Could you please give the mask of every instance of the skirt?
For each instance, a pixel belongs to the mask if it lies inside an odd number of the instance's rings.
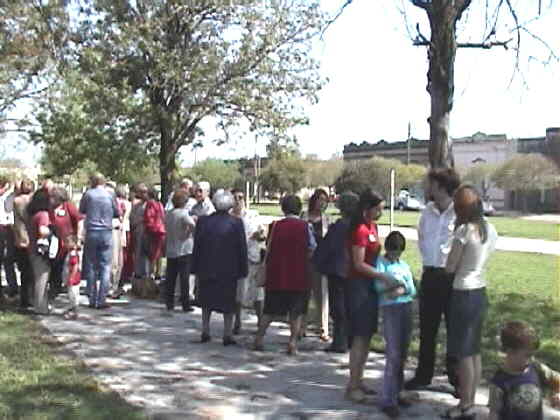
[[[378,295],[373,289],[371,280],[359,279],[348,279],[346,282],[345,294],[348,319],[348,335],[351,337],[363,337],[370,338],[378,329]]]
[[[447,354],[459,360],[463,358],[475,355],[480,354],[482,329],[488,308],[488,302],[485,288],[470,290],[453,290],[450,303],[450,312],[449,329],[447,337]]]
[[[263,314],[274,316],[284,316],[289,313],[292,316],[298,316],[306,314],[309,300],[310,292],[308,291],[283,291],[267,290],[265,294]]]
[[[198,276],[198,299],[202,308],[223,313],[235,313],[236,305],[237,279],[225,278],[220,279]]]

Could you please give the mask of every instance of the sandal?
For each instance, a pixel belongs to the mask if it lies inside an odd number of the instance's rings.
[[[344,398],[349,401],[360,404],[364,403],[367,398],[367,397],[363,390],[359,388],[347,388],[345,392]]]

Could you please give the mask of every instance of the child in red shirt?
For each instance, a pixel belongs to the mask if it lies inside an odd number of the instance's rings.
[[[64,314],[64,318],[68,320],[75,320],[78,316],[78,311],[80,291],[80,286],[81,274],[80,269],[81,265],[80,260],[80,251],[76,236],[71,235],[66,238],[64,242],[67,253],[64,263],[63,276],[64,282],[67,287],[67,292],[70,303],[70,307]]]

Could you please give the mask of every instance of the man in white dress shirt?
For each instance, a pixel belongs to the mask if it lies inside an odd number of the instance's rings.
[[[457,173],[452,169],[433,169],[428,173],[426,195],[430,201],[420,215],[418,227],[418,244],[423,264],[423,271],[419,294],[420,322],[420,348],[418,366],[414,377],[405,383],[405,389],[411,390],[423,388],[431,384],[434,373],[437,338],[441,317],[445,317],[446,329],[448,325],[448,312],[452,289],[453,275],[446,273],[445,268],[455,222],[455,213],[453,203],[453,194],[460,184],[460,179]],[[449,372],[451,361],[447,359],[446,364]]]

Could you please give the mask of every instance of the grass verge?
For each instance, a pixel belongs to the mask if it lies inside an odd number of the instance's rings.
[[[494,217],[489,217],[489,221],[494,224],[500,236],[514,237],[534,239],[539,239],[555,241],[560,240],[560,224],[556,223],[539,221],[527,220],[521,218],[496,216]],[[416,228],[419,216],[419,212],[409,211],[395,211],[395,224],[398,226]],[[258,210],[261,215],[274,216],[281,216],[282,214],[279,206],[275,204],[262,204],[251,207]],[[389,224],[389,213],[387,209],[380,220],[380,224]],[[326,212],[330,215],[337,216],[339,211],[331,204]]]
[[[482,347],[483,368],[486,379],[490,377],[501,361],[498,336],[502,325],[508,320],[523,320],[536,327],[541,339],[541,346],[536,356],[541,361],[560,372],[560,287],[559,258],[556,256],[515,252],[496,251],[490,258],[486,272],[488,283],[489,310],[484,327]],[[422,269],[420,256],[415,241],[408,241],[403,259],[408,262],[416,278],[420,279]],[[417,357],[419,344],[419,333],[418,316],[417,311],[414,316],[413,337],[410,348],[412,356]],[[445,355],[445,328],[441,328],[438,343],[438,365],[443,368]],[[383,344],[377,336],[372,344],[375,349],[383,348]]]
[[[12,312],[0,312],[0,390],[0,419],[52,420],[69,419],[114,419],[133,420],[146,418],[141,409],[128,404],[116,393],[102,388],[88,373],[85,367],[74,358],[57,354],[60,345],[49,336],[34,319]]]

